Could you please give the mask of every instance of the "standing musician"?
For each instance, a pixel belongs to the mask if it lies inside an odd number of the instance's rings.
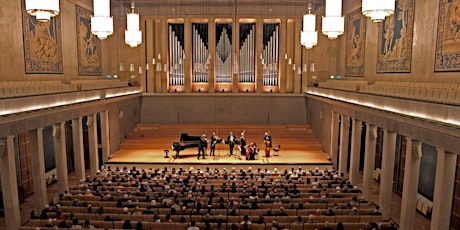
[[[272,145],[272,138],[269,134],[268,131],[267,133],[266,131],[263,139],[266,147],[265,151],[266,157],[269,157],[270,155],[270,153]]]
[[[246,143],[245,134],[243,133],[241,133],[240,143],[241,155],[246,157],[247,160],[248,156],[246,156]]]
[[[208,155],[213,156],[215,156],[215,152],[216,144],[218,139],[218,135],[217,137],[215,132],[213,132],[211,137],[210,150],[210,154]]]
[[[199,140],[198,149],[198,154],[197,159],[200,159],[200,151],[202,154],[202,158],[205,159],[205,149],[207,146],[207,139],[205,134],[202,134]]]
[[[232,134],[234,133],[230,132],[228,138],[227,137],[227,142],[229,145],[230,151],[230,155],[233,155],[233,150],[235,143],[235,141],[236,137]]]

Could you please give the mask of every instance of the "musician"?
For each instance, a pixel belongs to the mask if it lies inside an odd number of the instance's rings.
[[[250,160],[255,160],[255,157],[257,153],[258,155],[257,148],[256,150],[257,146],[256,143],[250,143],[248,149],[248,157],[245,159]]]
[[[208,155],[212,156],[215,156],[215,151],[216,145],[218,138],[214,132],[213,132],[211,137],[210,150],[210,154]]]
[[[241,134],[240,143],[241,155],[247,157],[245,158],[249,158],[246,156],[246,141],[244,132],[242,133]]]
[[[272,145],[272,138],[269,134],[268,132],[265,132],[264,138],[263,139],[266,147],[265,151],[266,155],[266,157],[269,157],[270,155],[270,153]]]
[[[271,149],[272,145],[272,138],[269,134],[268,132],[265,132],[264,138],[263,139],[265,144],[269,146]]]
[[[236,136],[232,134],[234,133],[230,132],[228,138],[227,137],[227,142],[229,145],[230,151],[230,155],[233,155],[233,150],[235,143]]]
[[[198,154],[197,159],[200,159],[200,153],[202,153],[202,158],[205,159],[205,149],[207,146],[207,139],[205,134],[202,134],[199,140],[198,149]]]

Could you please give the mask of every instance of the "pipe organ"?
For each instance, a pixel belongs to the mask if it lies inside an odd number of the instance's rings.
[[[262,37],[256,40],[256,23],[246,21],[238,25],[239,32],[235,33],[232,22],[218,22],[210,29],[209,22],[190,22],[190,28],[185,29],[186,24],[179,22],[168,22],[168,51],[165,63],[160,63],[160,55],[156,64],[156,72],[162,71],[167,72],[166,81],[170,92],[209,92],[210,86],[214,92],[230,92],[234,91],[245,92],[256,92],[256,87],[261,87],[261,92],[279,92],[280,76],[280,22],[268,22],[261,24],[263,28],[259,29]],[[261,79],[256,80],[256,72]],[[216,55],[212,61],[211,55]],[[209,44],[215,46],[210,49]],[[184,53],[187,48],[187,55]]]
[[[192,33],[193,67],[193,75],[192,82],[194,83],[198,82],[203,83],[208,83],[208,67],[210,63],[210,55],[208,51],[208,24],[200,23],[193,23],[192,26],[193,35]]]
[[[169,70],[169,86],[183,86],[185,81],[185,69],[184,62],[185,58],[184,41],[184,24],[174,24],[170,23],[169,26],[169,65],[165,64],[165,68]]]
[[[216,83],[232,83],[232,44],[231,40],[232,36],[232,29],[231,24],[216,24],[216,52],[215,65]]]
[[[238,59],[239,63],[240,63],[239,68],[239,83],[255,83],[255,48],[256,50],[255,41],[255,32],[256,34],[255,28],[256,26],[254,22],[250,24],[240,24],[240,33],[239,37],[240,47]]]
[[[279,67],[278,69],[279,49],[279,23],[269,24],[268,23],[263,25],[263,51],[260,57],[263,68],[263,73],[262,78],[263,86],[278,86],[278,78],[279,72],[278,74]]]

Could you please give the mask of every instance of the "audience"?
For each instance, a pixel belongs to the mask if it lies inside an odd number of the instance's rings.
[[[145,215],[152,215],[152,222],[164,222],[191,223],[187,230],[216,229],[252,229],[252,224],[263,224],[270,229],[290,229],[290,224],[304,224],[304,219],[309,223],[322,223],[321,229],[327,230],[332,229],[330,223],[326,223],[322,216],[359,216],[360,214],[381,216],[379,205],[374,207],[362,198],[358,188],[333,170],[320,170],[319,168],[307,170],[300,169],[266,170],[238,169],[234,167],[230,170],[192,169],[187,170],[171,168],[156,169],[118,168],[104,167],[93,177],[89,176],[80,182],[76,189],[61,195],[57,201],[52,200],[42,211],[39,217],[35,211],[30,211],[30,219],[51,219],[46,224],[54,228],[53,219],[65,220],[68,214],[74,228],[82,228],[69,210],[70,206],[81,207],[82,213],[94,213],[105,221],[120,221],[119,214],[128,214],[130,219],[124,220],[122,229],[134,229],[130,222],[136,219],[135,229],[145,229]],[[286,216],[280,224],[271,217],[268,224],[263,216]],[[382,229],[396,229],[394,223],[382,225]],[[94,228],[87,219],[83,228],[92,229]],[[343,229],[343,223],[334,224],[339,229]],[[197,223],[191,216],[201,216]],[[361,228],[374,227],[363,223]],[[223,181],[219,185],[212,180]],[[113,205],[101,206],[102,202]],[[99,227],[95,221],[94,226]]]

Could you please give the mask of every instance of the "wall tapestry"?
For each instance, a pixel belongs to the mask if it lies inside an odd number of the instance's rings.
[[[63,73],[63,57],[61,35],[61,20],[60,16],[54,17],[48,22],[40,22],[33,16],[27,14],[23,5],[23,33],[24,45],[25,67],[25,71],[27,74],[36,73]]]
[[[360,9],[347,15],[346,20],[346,29],[347,33],[346,38],[346,67],[345,76],[364,76],[364,63],[366,31],[366,26],[365,28],[366,21],[364,17],[361,12],[361,9]]]
[[[414,16],[415,7],[414,6],[414,0],[397,0],[396,5],[395,14],[386,18],[384,22],[380,23],[379,28],[378,50],[377,55],[377,73],[407,73],[411,72],[411,61],[413,38]]]
[[[438,25],[436,45],[435,64],[435,71],[460,71],[460,0],[440,0],[439,8]]]
[[[101,58],[101,47],[100,40],[96,36],[91,33],[91,24],[90,26],[92,12],[79,6],[76,6],[77,23],[76,27],[77,35],[77,45],[78,67],[78,75],[95,75],[99,76],[102,75]]]

